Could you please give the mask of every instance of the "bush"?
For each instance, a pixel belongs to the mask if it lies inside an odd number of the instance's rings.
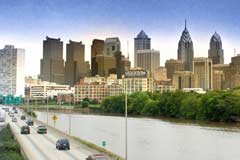
[[[87,108],[89,106],[89,102],[84,100],[81,102],[82,109],[83,108]]]

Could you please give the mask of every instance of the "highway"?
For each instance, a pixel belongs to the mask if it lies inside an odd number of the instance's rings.
[[[60,151],[56,149],[56,141],[60,138],[67,138],[66,135],[57,134],[52,130],[48,128],[48,133],[46,134],[38,134],[37,131],[37,126],[42,125],[37,123],[38,122],[34,122],[34,126],[30,126],[30,134],[28,135],[24,135],[20,134],[20,130],[21,126],[26,125],[25,121],[24,120],[20,120],[20,115],[22,115],[21,111],[19,111],[19,113],[14,115],[17,117],[18,122],[11,122],[12,118],[8,116],[6,116],[6,122],[8,122],[9,123],[14,135],[15,135],[16,139],[19,143],[27,159],[32,160],[84,160],[86,159],[88,155],[93,153],[93,151],[90,151],[83,147],[83,148],[77,143],[70,139],[70,145],[71,149],[69,150],[62,150]]]

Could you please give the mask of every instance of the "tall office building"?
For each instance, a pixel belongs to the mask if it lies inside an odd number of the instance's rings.
[[[154,77],[154,75],[153,75],[155,70],[159,67],[160,67],[160,52],[156,50],[137,50],[137,61],[138,67],[140,67],[144,69],[145,70],[149,71],[152,76]]]
[[[184,31],[183,31],[180,39],[178,45],[178,60],[182,60],[184,63],[184,70],[191,71],[192,71],[192,61],[194,56],[193,43],[190,35],[186,26],[186,19],[185,21],[185,27]]]
[[[213,84],[213,79],[212,64],[212,60],[208,58],[194,58],[193,61],[193,72],[196,76],[197,74],[198,82],[198,86],[195,87],[198,88],[202,88],[204,90],[211,90],[213,87],[212,82]]]
[[[173,78],[172,82],[173,84],[176,88],[177,89],[191,88],[195,88],[197,86],[198,82],[197,75],[195,74],[191,71],[177,71],[173,74]]]
[[[63,50],[63,42],[59,40],[61,39],[59,38],[57,39],[46,37],[46,40],[43,41],[43,58],[41,59],[40,78],[41,80],[50,82],[54,82],[60,84],[64,84],[64,69]]]
[[[210,44],[210,48],[208,52],[208,58],[212,59],[213,64],[223,64],[224,62],[224,52],[222,48],[222,41],[220,36],[216,31],[212,37],[211,36]]]
[[[0,50],[0,94],[4,95],[8,95],[10,94],[19,96],[20,95],[24,96],[25,78],[24,79],[25,65],[25,50],[16,48],[14,46],[10,45],[6,45],[4,49]]]
[[[139,34],[138,34],[136,38],[134,38],[134,67],[139,67],[137,63],[137,59],[138,59],[137,55],[137,51],[140,50],[146,50],[151,49],[151,38],[149,38],[147,34],[142,30],[141,30]]]
[[[65,84],[68,85],[73,85],[77,82],[82,78],[89,75],[90,69],[89,62],[85,61],[85,45],[80,42],[75,42],[70,40],[66,47],[66,53],[65,72]]]
[[[120,52],[121,50],[121,45],[120,41],[118,37],[114,37],[110,38],[106,38],[106,40],[104,42],[104,56],[114,56],[116,52]]]
[[[129,69],[131,65],[129,59],[124,57],[122,54],[122,52],[117,52],[115,53],[116,67],[116,74],[118,79],[121,79],[122,77],[125,73],[125,71],[129,70]]]
[[[97,56],[102,55],[103,55],[104,47],[104,40],[94,39],[91,46],[91,75],[94,76],[98,74],[98,69]]]
[[[173,79],[173,75],[175,71],[180,71],[184,70],[184,62],[180,60],[169,59],[171,60],[167,60],[165,64],[165,68],[167,69],[167,78],[169,79]]]
[[[118,78],[120,78],[122,74],[124,69],[130,65],[130,62],[123,57],[125,56],[122,56],[121,49],[121,45],[120,41],[118,37],[115,37],[111,38],[106,38],[106,41],[94,39],[91,48],[91,57],[92,63],[91,67],[92,71],[92,76],[98,75],[103,77],[107,77],[111,74],[118,74]]]

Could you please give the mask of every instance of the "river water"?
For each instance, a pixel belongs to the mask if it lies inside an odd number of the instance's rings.
[[[128,118],[128,159],[131,160],[240,160],[240,127],[232,124],[200,124],[183,122],[179,123],[173,121],[157,119],[143,118]],[[124,143],[125,145],[125,121],[123,117],[89,115],[71,114],[71,133],[72,135],[91,142],[101,146],[103,141],[107,141],[105,148],[123,157],[125,154]],[[61,113],[49,113],[49,124],[53,126],[53,121],[51,118],[53,114],[56,114],[58,118],[55,127],[64,132],[69,133],[69,115]],[[44,112],[36,112],[40,121],[47,122],[47,114]]]

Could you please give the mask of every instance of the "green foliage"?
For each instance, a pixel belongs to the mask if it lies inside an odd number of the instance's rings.
[[[89,105],[89,101],[85,100],[84,99],[81,103],[82,108],[87,108]]]
[[[14,139],[9,127],[8,125],[7,127],[1,130],[0,135],[0,160],[23,160],[23,156],[22,158],[20,151],[20,148],[18,144]]]
[[[118,96],[108,97],[103,100],[100,105],[101,107],[104,111],[104,112],[115,113],[124,113],[125,109],[125,100],[123,94],[122,96]]]
[[[199,94],[192,92],[187,93],[182,91],[161,93],[155,92],[154,93],[144,92],[135,93],[128,96],[128,113],[134,115],[159,116],[163,116],[180,118],[196,120],[224,121],[235,121],[240,119],[240,96],[239,91],[235,90],[219,91],[210,91],[205,94]],[[125,95],[120,96],[108,97],[101,102],[100,106],[105,112],[114,113],[124,113],[125,109]]]

